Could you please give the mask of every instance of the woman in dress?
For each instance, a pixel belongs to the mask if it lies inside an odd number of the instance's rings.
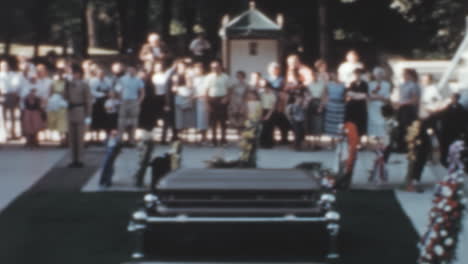
[[[196,126],[197,130],[201,137],[200,142],[205,144],[206,140],[206,133],[209,128],[209,112],[207,98],[207,93],[206,86],[202,84],[204,84],[204,65],[201,63],[196,63],[193,68],[193,75],[190,80],[192,88],[194,91],[196,104],[195,109],[196,107]]]
[[[330,80],[327,84],[325,93],[325,133],[330,136],[335,137],[340,136],[341,132],[340,128],[344,122],[345,108],[345,95],[346,89],[343,83],[339,82],[336,74],[332,73],[330,75]]]
[[[359,135],[361,137],[367,134],[367,100],[369,91],[368,84],[362,80],[362,70],[357,69],[354,74],[354,80],[351,84],[346,93],[346,107],[345,122],[352,122],[357,126]]]
[[[93,103],[92,116],[91,130],[93,135],[93,141],[96,143],[100,141],[99,136],[100,132],[104,131],[109,130],[106,126],[106,117],[104,105],[108,95],[108,93],[111,89],[112,84],[110,80],[106,77],[104,71],[101,69],[97,69],[95,73],[95,77],[93,77],[89,80],[89,84],[94,101]]]
[[[172,89],[175,96],[174,100],[175,104],[175,127],[178,133],[184,130],[195,127],[195,108],[193,102],[193,91],[189,85],[187,78],[187,73],[183,74],[178,73],[173,76],[172,81]],[[181,67],[179,63],[179,67]],[[181,72],[180,70],[177,72]]]
[[[154,128],[156,124],[156,120],[157,112],[162,110],[163,106],[158,104],[155,100],[155,90],[154,83],[150,74],[147,74],[146,71],[140,71],[139,74],[140,79],[143,81],[144,85],[145,92],[145,96],[141,104],[141,110],[139,116],[139,127],[147,132],[151,132]]]
[[[304,83],[309,98],[308,99],[306,115],[306,134],[311,135],[312,137],[312,143],[314,148],[320,144],[320,138],[323,133],[323,113],[325,94],[325,83],[318,80],[317,75],[310,69],[303,72],[304,78]]]
[[[264,148],[272,148],[274,145],[274,138],[273,131],[274,133],[273,119],[276,105],[277,101],[277,97],[272,87],[266,80],[262,79],[260,82],[260,86],[261,90],[260,97],[263,111],[262,116],[262,128],[260,136],[260,146]]]
[[[369,136],[382,139],[386,136],[387,132],[386,133],[385,125],[386,121],[382,114],[382,108],[385,104],[389,103],[391,91],[391,86],[389,82],[385,80],[385,70],[379,67],[378,67],[373,70],[373,81],[369,82],[369,87],[368,114],[368,127],[367,131]]]
[[[240,131],[244,126],[246,120],[245,111],[245,97],[247,92],[254,90],[249,90],[249,86],[246,82],[246,73],[242,71],[238,71],[236,74],[237,81],[232,88],[228,110],[229,114],[229,120],[230,126],[238,130],[240,135]]]
[[[67,111],[68,103],[64,100],[65,94],[65,89],[66,83],[65,76],[65,72],[63,69],[59,69],[53,82],[51,86],[50,95],[47,105],[47,117],[48,115],[47,124],[49,131],[56,131],[59,135],[60,140],[63,147],[66,143],[66,134],[68,130]]]
[[[118,126],[118,116],[120,101],[118,98],[118,95],[116,91],[113,90],[109,91],[108,96],[104,105],[105,111],[106,121],[107,135],[110,135],[112,131],[113,131],[117,130]]]
[[[152,104],[152,112],[148,113],[148,117],[144,117],[149,121],[144,121],[150,123],[154,126],[157,125],[158,119],[165,122],[166,118],[166,112],[164,111],[164,107],[166,104],[167,97],[166,97],[169,79],[169,74],[170,76],[171,71],[166,71],[162,62],[156,62],[153,67],[152,71],[151,76],[152,85],[155,90],[151,92]]]
[[[22,117],[22,121],[23,133],[26,138],[26,147],[39,147],[38,134],[44,127],[44,119],[43,102],[41,98],[37,94],[37,88],[35,85],[36,80],[34,79],[32,85],[28,94],[24,100],[24,108]]]

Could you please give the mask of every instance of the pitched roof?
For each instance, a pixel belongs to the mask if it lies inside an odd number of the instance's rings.
[[[272,20],[264,14],[255,8],[251,8],[240,15],[229,22],[224,28],[226,35],[230,36],[247,37],[257,36],[261,37],[272,36],[278,36],[282,32],[282,28]]]

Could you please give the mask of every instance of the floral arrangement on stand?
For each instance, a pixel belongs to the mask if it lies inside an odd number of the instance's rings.
[[[237,159],[231,160],[227,160],[222,157],[218,156],[213,158],[212,160],[206,161],[208,167],[213,168],[257,168],[257,161],[258,139],[260,134],[261,128],[261,123],[248,120],[245,124],[245,127],[241,134],[241,138],[239,143],[240,153]]]
[[[430,221],[427,232],[423,235],[419,245],[420,253],[418,263],[423,264],[448,264],[453,262],[456,258],[456,252],[459,234],[462,228],[462,219],[466,205],[466,198],[464,198],[464,171],[463,164],[460,159],[462,150],[464,149],[464,143],[461,141],[457,141],[450,147],[449,158],[450,166],[448,175],[444,177],[442,181],[437,184],[433,202],[433,206],[429,214]]]

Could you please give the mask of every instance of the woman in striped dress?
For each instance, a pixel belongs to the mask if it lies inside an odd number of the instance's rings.
[[[334,137],[340,135],[340,126],[344,123],[345,109],[345,95],[346,89],[344,85],[338,81],[336,74],[332,73],[330,76],[330,80],[327,84],[326,90],[325,125],[325,133],[330,136]]]

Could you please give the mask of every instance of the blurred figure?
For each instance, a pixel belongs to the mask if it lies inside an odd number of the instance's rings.
[[[175,126],[179,133],[184,130],[195,127],[195,110],[193,102],[193,95],[194,95],[192,87],[189,84],[187,78],[187,73],[183,74],[178,74],[173,76],[172,85],[172,89],[175,94]]]
[[[263,78],[262,79],[262,74],[259,72],[253,72],[250,74],[249,87],[250,85],[249,89],[250,89],[253,91],[260,92],[260,82]]]
[[[354,50],[352,50],[347,53],[346,57],[346,61],[342,63],[339,67],[338,72],[338,79],[345,84],[346,87],[349,88],[351,84],[354,80],[354,76],[355,70],[364,68],[364,65],[359,61],[360,59],[358,53]]]
[[[135,135],[136,129],[138,125],[138,121],[140,112],[140,106],[145,96],[145,87],[144,83],[137,75],[137,71],[135,67],[129,66],[127,72],[125,76],[121,77],[117,86],[117,91],[120,93],[121,103],[119,111],[119,120],[118,124],[119,128],[119,137],[123,139],[124,132],[128,132],[128,142],[130,146],[134,146],[135,142]]]
[[[99,133],[106,130],[106,116],[104,104],[107,99],[108,94],[112,87],[111,81],[106,77],[104,72],[102,69],[98,68],[95,73],[95,77],[93,77],[89,80],[89,84],[93,98],[92,121],[91,126],[91,130],[93,133],[93,141],[96,143],[100,141],[99,137]]]
[[[68,131],[67,124],[67,110],[68,104],[65,100],[65,94],[67,82],[65,79],[65,72],[63,69],[59,69],[57,72],[55,77],[51,86],[50,96],[47,105],[47,126],[50,131],[56,131],[59,135],[60,141],[62,146],[66,146],[66,135]]]
[[[155,63],[153,62],[159,61],[164,63],[164,60],[167,59],[168,55],[166,44],[161,40],[159,35],[155,33],[151,33],[148,37],[147,43],[143,45],[143,46],[139,54],[139,57],[141,61]]]
[[[3,60],[4,61],[0,61],[0,97],[3,97],[3,105],[2,109],[3,119],[4,124],[3,125],[6,131],[7,140],[13,140],[18,138],[16,131],[16,113],[19,108],[20,98],[19,90],[20,88],[19,86],[14,84],[15,74],[10,71],[9,65],[7,61]]]
[[[421,94],[421,90],[418,84],[418,75],[415,69],[405,69],[403,73],[403,78],[404,82],[400,85],[399,90],[399,98],[396,104],[396,108],[398,109],[397,120],[398,118],[399,127],[398,150],[401,152],[406,152],[407,150],[405,139],[407,132],[408,127],[418,118],[418,114]]]
[[[246,93],[245,100],[246,105],[245,110],[246,120],[247,120],[254,123],[260,122],[262,118],[262,112],[263,112],[261,100],[257,92],[253,91],[249,91]]]
[[[422,90],[421,101],[419,116],[424,119],[428,118],[433,114],[439,111],[443,104],[443,100],[441,95],[438,90],[436,85],[434,82],[434,78],[432,74],[426,74],[421,77],[421,86]]]
[[[89,86],[83,79],[84,72],[79,65],[74,65],[72,68],[73,78],[66,87],[65,92],[65,99],[68,103],[68,118],[69,140],[69,145],[71,153],[71,162],[69,165],[70,168],[80,168],[84,167],[83,161],[84,149],[84,137],[86,126],[91,125],[92,98]]]
[[[385,69],[378,67],[373,70],[373,80],[369,83],[368,106],[368,124],[367,131],[369,136],[374,137],[381,138],[381,139],[385,137],[387,133],[385,127],[385,119],[382,114],[382,107],[390,102],[391,86],[389,82],[385,80],[386,76]]]
[[[36,78],[32,78],[32,84],[28,94],[24,100],[24,107],[23,111],[22,120],[23,133],[26,138],[26,147],[39,147],[38,133],[43,129],[45,125],[43,116],[44,112],[43,107],[43,102],[37,94]]]
[[[210,56],[209,52],[211,49],[211,45],[209,41],[205,38],[205,33],[198,33],[196,38],[190,43],[189,48],[192,54],[194,62],[199,62],[203,64],[204,65],[206,65],[210,58]]]
[[[368,117],[367,108],[367,101],[369,90],[368,84],[362,80],[362,75],[363,73],[361,69],[356,69],[353,75],[353,80],[347,90],[346,95],[346,101],[345,122],[350,122],[355,124],[358,130],[359,137],[361,137],[367,134],[367,115]]]
[[[236,81],[232,89],[229,105],[229,122],[232,127],[236,129],[240,132],[244,125],[246,119],[245,112],[245,98],[246,94],[249,90],[249,86],[246,82],[246,73],[243,71],[238,71],[236,74]]]
[[[315,69],[317,73],[317,79],[318,81],[323,83],[326,84],[329,80],[330,79],[328,69],[328,64],[325,60],[321,59],[318,59],[314,64]]]
[[[274,145],[273,124],[275,108],[277,101],[277,97],[273,89],[270,85],[266,80],[262,79],[260,82],[260,87],[262,87],[262,92],[260,93],[260,97],[262,108],[262,128],[260,136],[260,146],[264,148],[273,148]]]
[[[113,90],[109,90],[108,96],[104,104],[105,112],[105,128],[107,135],[110,135],[110,132],[118,129],[118,114],[120,105],[120,101],[118,97],[118,93]]]
[[[140,121],[142,128],[148,131],[152,130],[156,125],[158,120],[166,121],[166,113],[164,109],[166,102],[166,97],[168,86],[168,81],[169,75],[167,71],[166,72],[163,65],[160,61],[154,64],[152,72],[150,78],[152,91],[147,90],[145,94],[144,107],[142,105],[142,112],[140,116]]]
[[[275,62],[272,62],[268,67],[268,76],[266,79],[269,83],[275,93],[278,93],[283,89],[284,85],[284,79],[281,75],[281,68],[279,64]]]
[[[330,75],[330,81],[327,83],[325,99],[325,133],[330,136],[336,137],[342,134],[340,128],[344,122],[345,108],[345,97],[346,89],[344,85],[338,79],[336,74],[332,73]]]
[[[119,89],[118,85],[121,77],[122,78],[125,74],[125,66],[120,62],[116,62],[111,65],[111,75],[108,77],[111,84],[111,89],[115,91],[116,91]]]
[[[296,95],[291,97],[290,96],[290,101],[286,109],[286,114],[290,122],[293,129],[294,135],[294,150],[301,150],[305,135],[305,111],[306,107],[304,97]]]
[[[206,142],[206,133],[209,127],[209,113],[207,95],[206,87],[203,85],[205,76],[204,73],[204,66],[200,63],[196,63],[193,68],[193,75],[191,79],[191,85],[194,91],[194,95],[196,107],[196,127],[198,132],[201,136],[201,141],[202,143]]]
[[[320,143],[320,138],[323,133],[323,118],[325,97],[326,83],[318,80],[317,74],[310,69],[306,69],[308,70],[304,70],[304,84],[307,90],[308,96],[307,108],[306,117],[306,134],[312,136],[312,143],[314,148],[318,147]]]
[[[210,66],[212,72],[206,76],[205,83],[206,89],[208,93],[210,112],[210,125],[212,129],[212,141],[215,146],[218,145],[217,129],[218,125],[221,127],[221,144],[227,144],[226,136],[228,113],[229,97],[230,93],[231,83],[229,76],[223,73],[221,64],[217,61],[213,61]]]
[[[41,64],[40,64],[36,66],[37,80],[37,87],[38,85],[37,95],[45,102],[48,98],[50,94],[50,89],[52,84],[52,80],[49,76],[48,70],[47,69],[45,65]]]
[[[101,188],[108,188],[112,186],[112,178],[114,174],[114,165],[116,160],[122,149],[121,141],[116,130],[111,131],[107,140],[106,149],[106,153],[102,167],[101,175],[100,179],[99,184]]]

